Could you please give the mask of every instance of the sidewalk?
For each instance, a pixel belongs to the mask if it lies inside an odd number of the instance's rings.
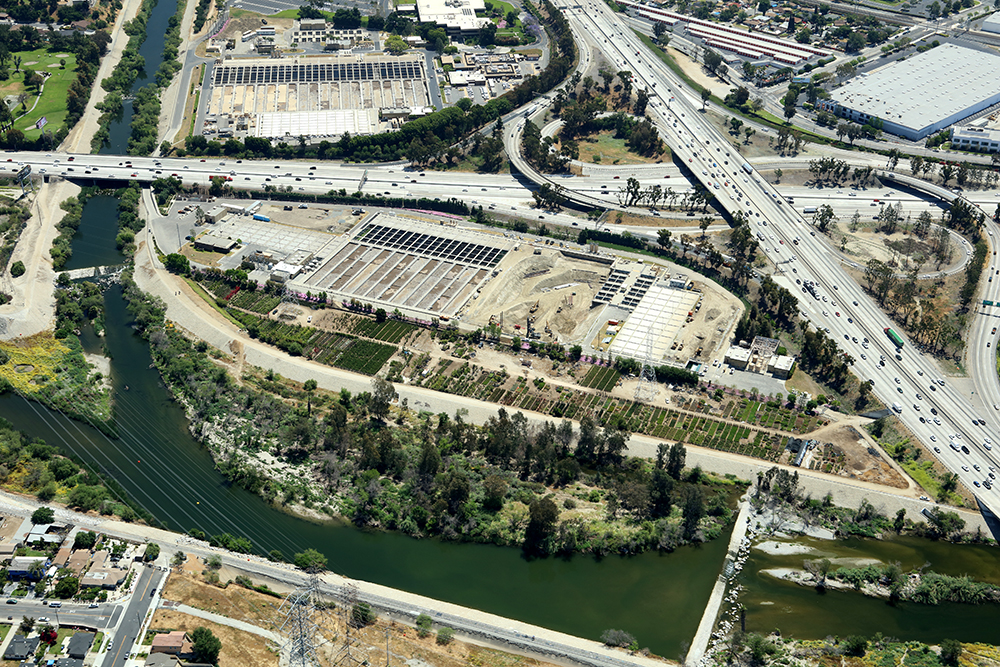
[[[284,641],[278,634],[249,623],[182,604],[178,604],[169,608],[171,610],[197,617],[217,624],[227,626],[257,635],[281,645]]]

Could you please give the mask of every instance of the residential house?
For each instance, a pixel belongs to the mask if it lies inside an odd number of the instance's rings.
[[[11,564],[8,568],[8,576],[12,579],[26,578],[31,579],[38,579],[43,572],[49,567],[50,563],[49,559],[44,556],[23,556],[21,557],[15,557],[11,560]],[[35,569],[34,567],[36,563],[41,563],[43,567]],[[36,574],[32,573],[33,568]]]
[[[149,653],[165,653],[173,655],[184,655],[190,653],[192,648],[192,644],[184,631],[173,631],[171,632],[157,634],[153,639]]]
[[[78,632],[70,638],[68,643],[67,654],[70,658],[84,659],[90,650],[96,635],[92,632]]]
[[[16,635],[11,641],[3,655],[4,660],[25,660],[34,655],[38,648],[40,641],[39,637],[33,637],[29,638],[22,635]]]

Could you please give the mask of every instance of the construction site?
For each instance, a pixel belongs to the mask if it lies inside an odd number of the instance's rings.
[[[356,301],[421,322],[453,325],[465,330],[485,329],[505,338],[580,346],[587,356],[636,359],[641,362],[697,369],[724,351],[743,308],[741,302],[710,281],[666,261],[649,262],[616,257],[597,247],[469,227],[414,211],[367,213],[335,206],[293,207],[277,203],[244,205],[223,202],[207,214],[206,231],[192,239],[191,247],[215,249],[211,265],[224,270],[252,263],[251,278],[262,284],[269,281],[284,284],[290,294],[324,294],[332,302]]]

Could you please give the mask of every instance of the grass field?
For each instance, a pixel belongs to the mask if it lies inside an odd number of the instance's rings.
[[[628,148],[624,139],[615,139],[613,130],[599,133],[578,142],[580,160],[585,162],[601,164],[619,164],[623,165],[636,164],[648,164],[669,158],[669,152],[665,152],[659,156],[648,158],[635,153]]]
[[[41,134],[41,130],[35,129],[34,125],[43,115],[48,120],[45,128],[54,132],[64,123],[67,115],[66,101],[69,87],[75,78],[76,56],[70,53],[55,52],[51,53],[46,49],[38,49],[30,51],[22,51],[12,54],[22,58],[21,72],[11,74],[11,78],[0,87],[0,94],[9,95],[28,94],[25,104],[30,111],[23,117],[16,120],[13,127],[24,132],[26,138],[31,139],[37,138]],[[42,94],[36,106],[32,109],[38,96],[24,88],[23,81],[25,68],[38,72],[48,72],[50,75],[45,82]],[[19,105],[13,112],[15,119],[21,113]],[[60,68],[60,60],[65,60],[65,68]]]

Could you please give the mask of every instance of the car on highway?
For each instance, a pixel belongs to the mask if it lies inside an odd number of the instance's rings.
[[[973,469],[974,469],[978,472],[982,471],[981,470],[980,466],[977,464],[973,464]]]
[[[970,472],[969,466],[963,465],[961,467],[963,471],[968,472]]]
[[[919,405],[917,404],[913,404],[913,408],[917,411],[920,411],[921,409]]]
[[[930,439],[932,442],[936,442],[937,440],[936,436],[931,434]]]
[[[934,420],[933,420],[936,425],[940,426],[941,424],[941,422],[939,418],[935,417]]]
[[[933,449],[934,449],[935,453],[941,453],[941,452],[940,448],[935,446]]]
[[[981,487],[981,485],[979,481],[978,480],[974,480],[973,483],[976,488]]]

